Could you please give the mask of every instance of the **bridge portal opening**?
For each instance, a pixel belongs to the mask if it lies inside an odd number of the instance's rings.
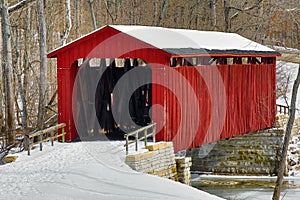
[[[152,73],[151,68],[144,60],[137,58],[126,58],[124,59],[112,58],[92,59],[82,59],[78,61],[79,70],[76,82],[77,93],[76,106],[76,117],[75,117],[78,134],[81,140],[91,140],[96,139],[104,135],[110,139],[124,139],[124,134],[151,123],[152,90],[151,79],[152,81]],[[138,67],[139,69],[138,76],[133,70]]]

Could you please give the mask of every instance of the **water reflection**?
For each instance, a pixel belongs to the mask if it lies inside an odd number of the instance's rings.
[[[226,199],[235,200],[267,200],[272,198],[273,190],[275,185],[276,177],[259,177],[247,178],[223,177],[219,177],[201,176],[200,178],[196,179],[192,182],[193,186],[199,189],[218,196]],[[300,199],[300,177],[297,178],[293,177],[284,181],[283,186],[282,192],[281,194],[284,200],[296,200]]]

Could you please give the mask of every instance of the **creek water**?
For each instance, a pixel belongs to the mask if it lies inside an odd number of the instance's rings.
[[[267,200],[272,199],[273,191],[276,179],[275,177],[234,177],[212,176],[201,176],[192,180],[192,186],[201,190],[229,200]],[[300,200],[300,177],[292,177],[284,180],[283,187],[281,194],[283,200]]]

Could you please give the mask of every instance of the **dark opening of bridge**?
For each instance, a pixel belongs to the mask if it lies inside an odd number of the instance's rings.
[[[84,61],[80,66],[81,67],[77,81],[77,91],[76,120],[80,130],[80,139],[89,140],[98,138],[98,136],[103,134],[110,139],[124,139],[124,134],[139,128],[136,126],[145,126],[151,122],[150,111],[152,103],[152,88],[151,84],[146,84],[138,87],[136,83],[143,81],[151,82],[151,68],[141,59],[128,59],[107,59],[103,58],[101,59],[89,59]],[[121,87],[119,91],[115,91],[114,88],[123,75],[136,67],[141,67],[143,70],[143,76],[134,77],[134,79],[130,78],[125,84],[121,84]],[[129,102],[126,102],[126,97],[131,91],[135,91],[130,96]],[[130,120],[126,115],[126,110],[130,115]],[[106,61],[109,61],[108,65]]]

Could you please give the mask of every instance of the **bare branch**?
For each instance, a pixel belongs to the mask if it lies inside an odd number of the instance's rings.
[[[35,0],[23,0],[21,1],[16,4],[12,6],[8,7],[8,12],[11,13],[19,9],[20,9],[29,3],[33,2]]]
[[[236,18],[239,14],[241,12],[246,12],[254,9],[255,8],[259,7],[259,6],[262,2],[264,0],[258,0],[254,5],[247,7],[243,9],[244,8],[233,7],[235,6],[229,6],[229,9],[237,10],[238,11],[229,18],[232,19]]]
[[[111,19],[113,24],[114,24],[115,19],[114,18],[112,15],[112,14],[109,9],[108,2],[106,1],[104,1],[106,10]]]

